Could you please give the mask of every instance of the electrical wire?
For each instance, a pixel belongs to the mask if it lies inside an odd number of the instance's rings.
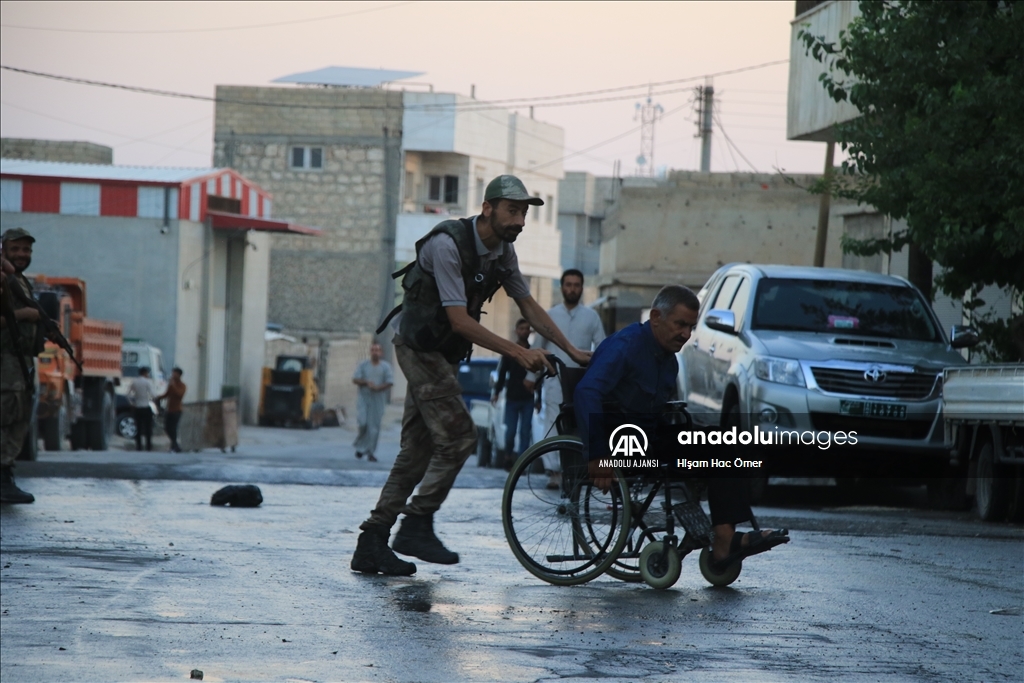
[[[410,0],[381,7],[368,8],[351,12],[328,15],[312,18],[251,25],[227,27],[176,29],[136,30],[104,30],[82,29],[68,29],[6,24],[0,24],[2,28],[51,32],[89,34],[162,34],[199,33],[212,32],[246,30],[314,22],[386,10],[414,3]]]
[[[341,105],[295,104],[251,101],[207,96],[119,84],[54,74],[0,64],[0,69],[22,74],[77,84],[117,89],[136,93],[228,104],[299,109],[336,110],[370,109],[379,110],[382,106],[361,104]],[[636,93],[608,97],[556,102],[551,100],[558,98],[563,99],[650,86],[647,84],[561,95],[544,96],[540,98],[526,98],[486,101],[416,104],[404,105],[407,110],[465,110],[514,108],[543,100],[549,100],[529,106],[542,107],[565,106],[616,101],[638,97]],[[782,60],[710,74],[663,82],[659,84],[689,82],[763,68],[783,63],[789,60]],[[648,96],[659,96],[689,91],[690,87],[649,92]]]
[[[752,163],[732,141],[725,130],[717,113],[713,112],[713,118],[726,141],[752,169],[756,173],[760,173]]]
[[[0,101],[2,105],[14,108],[28,113],[64,123],[122,138],[128,141],[115,146],[121,147],[136,143],[148,144],[173,149],[180,149],[170,145],[153,141],[152,138],[190,126],[200,122],[206,121],[210,117],[206,116],[172,128],[157,132],[143,138],[135,138],[123,134],[57,117],[30,109],[5,101]]]

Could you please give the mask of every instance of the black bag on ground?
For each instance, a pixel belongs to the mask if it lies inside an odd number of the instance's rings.
[[[221,488],[212,495],[210,504],[214,506],[220,506],[229,505],[233,507],[258,507],[263,501],[262,494],[258,486],[249,484],[250,485],[231,485]]]

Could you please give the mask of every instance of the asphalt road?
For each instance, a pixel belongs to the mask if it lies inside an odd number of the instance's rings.
[[[35,505],[0,508],[0,677],[5,681],[188,680],[191,669],[201,669],[206,681],[535,681],[539,680],[706,681],[1020,681],[1024,676],[1024,532],[1020,527],[982,524],[965,515],[922,510],[920,492],[893,492],[862,500],[839,500],[833,488],[774,490],[768,506],[757,510],[763,525],[790,527],[793,542],[747,561],[738,582],[723,590],[706,586],[693,555],[684,559],[680,582],[666,592],[604,578],[583,586],[555,587],[536,580],[517,564],[502,534],[499,504],[504,473],[467,466],[436,522],[439,533],[463,558],[454,566],[424,565],[410,578],[366,577],[347,569],[360,523],[372,507],[389,463],[354,461],[345,429],[307,433],[268,430],[245,433],[236,454],[51,454],[19,468],[19,482],[38,497]],[[257,510],[210,507],[208,498],[221,484],[259,482],[266,502]],[[390,449],[398,436],[393,425],[384,438]]]

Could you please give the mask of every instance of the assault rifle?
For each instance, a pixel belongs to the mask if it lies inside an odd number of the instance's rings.
[[[74,349],[60,330],[56,322],[52,320],[34,299],[25,295],[19,286],[10,286],[11,291],[23,306],[33,308],[40,314],[37,323],[43,336],[56,344],[65,351],[78,368],[79,372],[83,371],[82,363],[75,357]]]
[[[3,295],[0,299],[0,307],[2,307],[2,313],[14,347],[13,352],[17,359],[24,380],[29,391],[34,391],[34,384],[29,370],[21,351],[23,347],[20,332],[15,314],[15,310],[11,296],[12,284],[8,278],[8,272],[1,272],[0,277],[0,291]],[[2,246],[0,246],[0,253],[2,253]],[[6,259],[2,259],[5,264]]]

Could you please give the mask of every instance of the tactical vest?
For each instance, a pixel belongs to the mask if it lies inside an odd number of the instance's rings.
[[[18,321],[17,326],[19,331],[20,345],[18,349],[22,356],[29,358],[36,356],[43,348],[43,340],[40,334],[42,327],[30,321]],[[18,290],[11,292],[11,301],[16,309],[23,307],[21,299],[32,297],[32,286],[23,275],[9,275],[7,285]],[[0,333],[0,350],[4,353],[15,353],[15,345],[13,337],[5,327]]]
[[[468,315],[479,323],[483,304],[490,299],[512,273],[510,269],[499,267],[497,259],[489,260],[485,270],[481,272],[481,258],[477,253],[473,221],[465,219],[443,221],[415,244],[417,260],[393,274],[394,279],[403,276],[404,301],[388,315],[377,330],[379,335],[394,315],[402,311],[399,333],[407,346],[417,351],[441,353],[449,362],[454,363],[468,357],[472,349],[472,343],[454,332],[441,301],[436,279],[419,265],[419,253],[425,243],[437,234],[443,233],[452,237],[459,251],[461,262],[461,273],[465,288]]]

